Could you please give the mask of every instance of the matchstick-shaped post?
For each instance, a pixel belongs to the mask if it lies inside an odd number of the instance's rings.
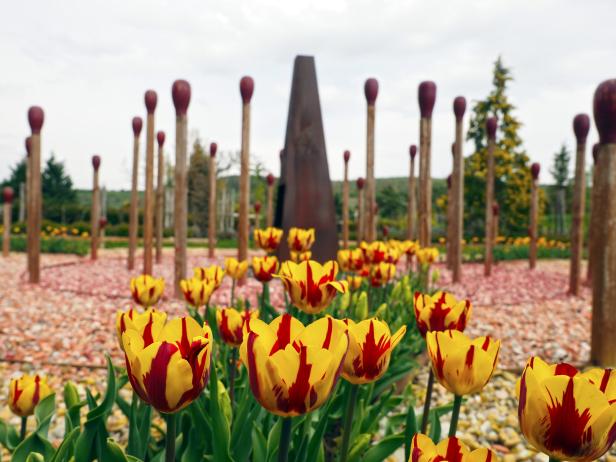
[[[422,247],[430,246],[432,241],[431,230],[432,206],[431,154],[432,115],[436,97],[436,84],[431,81],[424,81],[419,85],[418,92],[418,99],[420,110],[420,143],[419,190],[419,240]]]
[[[41,189],[41,131],[44,120],[44,114],[43,109],[37,106],[32,106],[28,112],[28,118],[31,129],[30,168],[31,172],[30,181],[31,208],[29,211],[27,229],[28,229],[29,265],[29,282],[38,284],[40,280],[40,239],[41,217],[42,204]]]
[[[530,216],[530,225],[529,232],[530,238],[529,261],[529,266],[531,270],[536,267],[537,255],[538,227],[538,180],[540,172],[540,163],[533,163],[531,166],[531,193]]]
[[[417,146],[412,144],[409,148],[410,164],[410,168],[408,186],[408,194],[407,239],[412,240],[416,239],[417,206],[416,195],[415,161],[415,159],[417,152]]]
[[[356,240],[358,245],[364,238],[364,223],[365,225],[364,217],[365,213],[364,196],[364,190],[365,180],[361,177],[356,180],[356,182],[358,199],[357,204],[357,211],[356,234]]]
[[[370,78],[365,81],[364,89],[367,105],[367,121],[366,144],[366,161],[365,198],[367,209],[367,213],[365,217],[364,234],[364,239],[372,243],[376,238],[376,219],[375,212],[376,198],[374,170],[375,123],[375,104],[379,89],[378,82],[375,78]]]
[[[100,200],[99,175],[99,170],[101,162],[101,159],[99,155],[92,155],[93,177],[92,199],[91,210],[91,259],[96,261],[98,252],[99,242]]]
[[[32,169],[31,164],[32,159],[31,152],[31,146],[32,144],[30,135],[25,140],[25,145],[27,157],[26,160],[26,202],[27,238],[27,242],[30,243],[30,235],[31,231],[29,227],[31,211],[32,209],[32,199],[31,176]],[[27,253],[27,266],[28,274],[31,274],[31,264],[32,260],[31,256],[32,250],[28,244],[26,251]]]
[[[217,167],[216,163],[217,143],[211,142],[209,149],[210,154],[209,171],[209,188],[208,219],[208,258],[214,258],[215,254],[216,238],[216,216],[217,194]]]
[[[574,133],[576,138],[576,159],[572,211],[572,219],[570,247],[571,251],[570,256],[570,266],[569,293],[576,296],[580,294],[581,278],[581,264],[583,248],[583,226],[586,191],[586,182],[585,161],[586,141],[590,126],[590,118],[585,114],[579,114],[574,117],[573,124]]]
[[[343,199],[342,207],[343,217],[343,248],[346,249],[349,247],[349,193],[348,170],[348,165],[350,157],[350,151],[346,150],[343,155],[344,163],[343,195],[342,199]]]
[[[598,204],[599,199],[596,198],[597,186],[596,188],[598,173],[598,158],[599,144],[595,143],[592,150],[593,161],[592,178],[592,185],[591,196],[590,213],[588,233],[588,257],[586,281],[587,285],[591,285],[592,281],[592,274],[594,254],[594,234],[593,230],[598,225],[594,225],[594,221],[596,215],[594,211]]]
[[[152,250],[153,244],[154,204],[154,180],[153,176],[154,168],[154,141],[155,121],[154,114],[157,103],[157,96],[156,92],[152,90],[147,90],[144,98],[147,111],[146,128],[146,152],[145,175],[144,214],[143,236],[144,248],[144,259],[143,274],[152,274],[153,256]]]
[[[164,131],[158,131],[157,135],[158,151],[157,174],[156,200],[155,207],[156,211],[155,216],[156,256],[156,263],[159,264],[162,262],[163,238],[164,224],[164,146],[166,136]]]
[[[274,186],[275,178],[273,174],[269,173],[266,178],[267,186],[267,200],[266,223],[266,227],[270,227],[273,226],[273,198]]]
[[[593,293],[591,361],[603,367],[616,368],[616,295],[616,79],[605,81],[599,85],[594,94],[594,118],[599,134],[599,150],[597,156],[597,184],[598,190],[596,196],[601,206],[595,207],[593,214],[597,217],[592,221],[596,225],[593,231],[595,254],[593,258],[593,277],[592,281]]]
[[[451,243],[452,239],[452,218],[453,208],[452,197],[453,193],[452,186],[452,173],[446,178],[447,188],[446,218],[446,240],[445,244],[446,250],[446,265],[448,269],[452,269]],[[452,153],[454,147],[452,143]]]
[[[493,233],[492,240],[494,244],[496,244],[499,233],[499,224],[500,206],[498,202],[494,202],[493,205]]]
[[[179,281],[186,278],[187,252],[187,149],[188,133],[187,111],[191,96],[191,86],[186,80],[176,80],[172,86],[172,98],[176,113],[176,159],[174,173],[175,184],[174,199],[174,285],[176,298],[182,298],[182,292]]]
[[[450,246],[451,256],[452,281],[455,283],[461,282],[462,272],[462,246],[464,215],[464,171],[463,146],[463,120],[466,108],[466,98],[459,96],[454,99],[453,105],[453,109],[455,117],[455,138],[453,158],[452,195],[452,233]]]
[[[260,227],[260,219],[261,207],[261,203],[257,201],[257,202],[254,203],[254,225],[255,229],[261,228]]]
[[[2,248],[3,257],[9,257],[10,245],[12,210],[12,205],[14,197],[14,193],[13,188],[8,186],[3,188],[3,250]]]
[[[252,78],[248,76],[243,76],[240,81],[240,92],[242,100],[242,127],[241,150],[240,188],[239,209],[238,238],[238,260],[243,261],[247,259],[248,247],[249,223],[250,180],[249,162],[250,160],[250,104],[254,89],[254,82]]]
[[[493,232],[493,205],[494,199],[495,157],[497,122],[496,117],[489,117],[486,122],[486,128],[488,143],[486,157],[487,170],[486,177],[486,193],[485,200],[486,204],[485,223],[485,233],[484,246],[485,250],[484,271],[484,276],[490,276],[493,262],[493,242],[492,238]]]
[[[99,238],[98,242],[99,244],[99,248],[105,248],[105,229],[108,223],[106,216],[102,216],[99,220]]]
[[[129,222],[129,234],[128,253],[127,266],[129,271],[133,271],[135,264],[135,258],[138,238],[139,218],[138,180],[139,174],[139,139],[143,124],[141,117],[135,117],[132,119],[133,139],[133,155],[132,176],[130,201]]]

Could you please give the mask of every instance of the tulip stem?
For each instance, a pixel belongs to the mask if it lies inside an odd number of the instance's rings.
[[[229,367],[229,395],[232,407],[234,402],[234,395],[235,375],[237,367],[237,348],[233,347],[231,350],[231,355]]]
[[[449,437],[455,437],[456,433],[457,427],[460,411],[462,400],[462,396],[455,395],[454,400],[453,406],[450,426],[449,431]]]
[[[21,426],[20,437],[20,441],[22,441],[25,439],[27,431],[27,423],[28,417],[26,416],[22,417],[21,418]]]
[[[166,439],[165,462],[175,462],[175,454],[176,432],[176,414],[167,414],[166,417],[167,426]]]
[[[432,368],[429,368],[429,374],[428,381],[426,389],[426,394],[421,423],[421,433],[425,434],[427,429],[428,423],[429,414],[431,405],[431,398],[433,390],[434,382],[434,374]]]
[[[279,449],[278,456],[278,462],[287,462],[288,458],[291,438],[292,420],[292,417],[283,417],[282,420],[282,427],[280,435]]]
[[[350,384],[347,400],[342,432],[343,431],[340,455],[340,462],[346,462],[348,455],[354,411],[355,410],[359,386],[356,384]]]

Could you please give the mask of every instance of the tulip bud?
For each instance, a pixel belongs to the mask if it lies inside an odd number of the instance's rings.
[[[12,412],[18,416],[25,417],[32,415],[35,408],[41,400],[53,393],[47,383],[45,378],[37,374],[32,376],[26,374],[19,378],[11,380],[9,387],[9,394],[8,405]]]
[[[382,303],[376,311],[374,317],[379,319],[383,319],[385,316],[387,312],[387,305],[386,303]]]
[[[355,317],[360,320],[365,320],[368,316],[368,299],[366,291],[362,291],[357,302],[355,309]]]
[[[64,389],[64,400],[67,410],[69,410],[73,407],[79,404],[81,400],[80,399],[77,389],[73,382],[70,381],[65,384]]]
[[[352,292],[348,291],[344,293],[340,299],[340,308],[342,311],[346,311],[350,305],[351,297],[351,293]]]
[[[440,272],[436,267],[432,272],[432,276],[431,277],[433,286],[435,284],[439,281],[440,277]]]
[[[231,424],[232,418],[232,409],[230,397],[228,392],[222,381],[218,380],[217,384],[218,394],[218,402],[228,426]],[[232,364],[231,367],[237,367],[237,364]]]

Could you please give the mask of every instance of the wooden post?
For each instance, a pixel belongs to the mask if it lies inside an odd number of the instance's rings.
[[[587,274],[586,281],[587,285],[591,285],[592,281],[593,256],[594,238],[593,229],[596,227],[593,225],[596,215],[594,210],[598,205],[600,199],[596,197],[597,189],[596,187],[598,174],[597,162],[598,158],[599,144],[595,143],[592,150],[593,159],[592,184],[590,214],[588,233],[588,253]]]
[[[590,127],[590,120],[587,114],[579,114],[574,117],[573,126],[577,144],[576,149],[576,160],[572,210],[572,220],[570,246],[571,251],[570,258],[570,267],[569,290],[570,294],[577,296],[580,294],[581,277],[581,264],[583,248],[583,229],[584,211],[586,199],[586,182],[585,159],[586,140]]]
[[[30,136],[25,139],[25,145],[27,157],[26,160],[26,220],[27,243],[31,243],[31,238],[30,219],[32,207],[32,195],[31,178],[32,166],[31,168],[32,158],[31,154],[32,148],[32,142]],[[31,256],[32,250],[29,244],[26,249],[27,255],[27,266],[28,274],[31,274],[31,266],[32,258]]]
[[[99,240],[100,203],[99,174],[101,159],[99,155],[92,156],[93,176],[92,201],[91,208],[91,259],[96,261],[98,252]]]
[[[8,186],[3,189],[3,248],[2,252],[4,257],[9,257],[10,245],[12,210],[12,204],[14,196],[14,190]]]
[[[531,195],[530,218],[530,227],[529,232],[530,238],[529,261],[529,265],[531,270],[535,268],[537,259],[538,221],[538,179],[540,171],[540,163],[533,163],[531,166],[531,175],[532,179],[531,184]]]
[[[152,257],[154,214],[154,181],[153,177],[154,161],[154,136],[155,126],[154,113],[157,103],[157,93],[151,89],[145,92],[145,103],[147,111],[146,128],[146,152],[145,175],[144,217],[143,235],[144,249],[144,259],[143,274],[152,274],[152,267],[153,261]]]
[[[616,296],[616,127],[616,79],[605,81],[598,86],[594,96],[594,118],[599,134],[599,150],[597,156],[597,182],[598,190],[596,196],[601,206],[594,209],[593,217],[596,213],[596,219],[592,221],[596,225],[593,231],[594,244],[596,251],[593,257],[593,299],[591,361],[603,367],[616,368]]]
[[[29,282],[38,284],[40,281],[40,239],[41,217],[42,204],[41,189],[41,130],[44,120],[44,114],[43,109],[37,106],[32,106],[28,112],[28,118],[31,129],[30,178],[30,203],[31,209],[29,210],[27,227],[28,231],[28,246],[31,252],[28,256],[29,262]]]
[[[378,93],[378,82],[375,78],[370,78],[365,81],[364,90],[367,103],[366,162],[367,160],[365,184],[365,199],[367,210],[365,217],[364,232],[364,239],[369,242],[376,240],[376,230],[377,222],[375,215],[376,197],[374,171],[374,148],[375,142],[374,138],[375,128],[375,103]]]
[[[488,140],[486,159],[487,168],[486,179],[486,192],[485,201],[486,205],[485,214],[485,233],[484,246],[485,250],[484,271],[484,276],[490,276],[493,262],[493,242],[491,238],[493,233],[493,204],[494,200],[495,156],[497,121],[496,117],[489,117],[486,122],[486,129]]]
[[[499,222],[500,206],[498,202],[494,202],[493,205],[493,231],[492,242],[496,245],[497,240],[499,233]]]
[[[452,240],[450,249],[452,256],[451,269],[452,267],[452,282],[459,283],[462,277],[462,245],[464,222],[464,169],[463,146],[463,120],[466,108],[466,101],[464,97],[459,96],[454,99],[453,107],[455,118],[455,135],[452,184],[453,196],[452,205],[453,209],[452,216]]]
[[[164,229],[164,176],[164,152],[163,148],[165,140],[165,131],[158,131],[157,135],[158,151],[157,176],[156,202],[155,206],[156,212],[155,214],[156,218],[155,222],[156,232],[156,263],[159,264],[162,262],[162,258]]]
[[[266,178],[267,184],[267,202],[266,223],[266,227],[270,227],[273,226],[273,199],[274,183],[275,179],[273,174],[269,173]]]
[[[99,248],[105,248],[105,229],[108,223],[106,216],[102,215],[99,221]]]
[[[141,117],[134,117],[132,120],[132,127],[134,136],[133,143],[133,155],[132,176],[129,219],[129,237],[128,252],[127,267],[129,271],[133,271],[135,264],[135,257],[138,237],[139,219],[138,188],[139,164],[139,138],[143,123]]]
[[[446,216],[446,241],[445,245],[446,249],[446,265],[448,269],[452,269],[451,243],[453,230],[452,229],[452,216],[453,210],[452,201],[453,197],[452,180],[452,174],[449,174],[446,180],[447,184],[447,193]],[[452,150],[453,152],[453,145]]]
[[[174,200],[174,285],[176,298],[182,298],[182,292],[179,281],[186,278],[187,250],[187,148],[188,135],[187,112],[191,96],[191,86],[186,80],[176,80],[172,86],[172,97],[176,113],[176,149]]]
[[[248,76],[244,76],[240,81],[240,92],[242,99],[242,127],[241,150],[240,192],[239,205],[238,244],[238,259],[240,262],[247,259],[248,247],[249,222],[250,183],[249,158],[250,154],[249,150],[250,132],[250,103],[254,88],[254,82],[252,78]]]
[[[257,201],[257,202],[254,203],[254,228],[256,229],[260,228],[260,221],[261,203]]]
[[[364,226],[365,222],[364,217],[365,213],[364,198],[364,190],[365,180],[361,177],[356,180],[358,199],[357,206],[358,210],[356,228],[357,229],[356,234],[357,234],[356,239],[358,246],[364,239]]]
[[[416,197],[415,160],[417,152],[417,146],[412,144],[409,148],[410,162],[410,169],[408,187],[408,196],[407,239],[412,240],[416,239],[416,222],[417,218]]]
[[[216,162],[217,143],[213,142],[210,145],[209,181],[209,188],[208,221],[208,258],[214,258],[215,254],[216,238],[216,215],[217,193],[216,176],[217,178]]]
[[[418,92],[418,98],[421,116],[420,123],[420,155],[419,178],[419,240],[422,247],[430,246],[432,242],[431,230],[432,208],[431,158],[431,142],[432,114],[436,97],[436,84],[431,81],[424,81],[419,85]]]
[[[343,201],[342,205],[343,219],[343,248],[348,250],[349,244],[349,193],[348,170],[348,164],[350,157],[350,151],[346,150],[343,155],[344,163],[343,195],[342,199]]]

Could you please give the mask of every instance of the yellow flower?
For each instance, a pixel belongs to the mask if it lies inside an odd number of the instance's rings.
[[[9,394],[8,403],[9,407],[13,413],[21,417],[26,417],[32,415],[37,404],[46,397],[53,393],[48,385],[45,378],[37,374],[33,376],[27,374],[16,379],[12,379],[9,386]]]
[[[312,252],[311,251],[299,252],[291,251],[290,254],[290,259],[295,262],[298,263],[304,261],[308,261],[310,260],[312,256]]]
[[[226,274],[230,276],[232,279],[237,280],[242,279],[245,275],[248,269],[248,261],[246,260],[240,262],[235,258],[229,257],[225,259],[225,268]]]
[[[367,262],[371,264],[377,264],[385,261],[389,249],[385,243],[381,241],[375,241],[365,246],[365,254]]]
[[[581,373],[574,367],[565,363],[550,366],[537,357],[531,357],[527,363],[518,386],[519,404],[518,415],[522,432],[531,445],[555,459],[573,461],[590,461],[598,459],[603,456],[616,440],[616,370],[593,369],[585,373]]]
[[[479,448],[472,451],[460,440],[456,437],[452,437],[441,441],[436,446],[429,437],[423,434],[417,433],[412,438],[409,462],[439,462],[443,461],[454,462],[495,462],[498,460],[494,452],[486,448]]]
[[[186,302],[195,308],[199,308],[208,304],[211,296],[215,289],[215,281],[209,281],[201,280],[195,277],[188,279],[180,280],[180,287],[183,293]]]
[[[122,347],[122,334],[130,329],[138,332],[143,339],[145,346],[150,345],[159,334],[165,324],[167,317],[166,313],[153,309],[149,309],[140,314],[137,310],[131,308],[127,311],[117,311],[116,316],[116,331],[120,347]]]
[[[133,278],[131,278],[130,285],[131,293],[134,301],[145,308],[149,308],[158,302],[164,292],[165,283],[163,278],[156,279],[149,275],[144,274],[144,275]]]
[[[212,265],[209,267],[198,267],[194,268],[194,277],[203,281],[209,282],[210,281],[214,281],[215,285],[215,290],[219,288],[222,283],[223,278],[225,273],[221,267],[217,265]]]
[[[388,369],[391,353],[406,333],[406,326],[403,326],[392,336],[388,325],[376,318],[372,318],[356,323],[350,319],[345,319],[344,323],[348,326],[349,348],[344,363],[342,375],[348,381],[355,384],[362,384],[378,380]]]
[[[324,310],[331,302],[337,293],[345,293],[348,288],[348,281],[336,281],[338,266],[335,261],[330,261],[322,265],[316,261],[310,260],[298,264],[291,261],[282,263],[279,275],[288,293],[292,303],[301,310],[310,314],[317,314]]]
[[[232,308],[221,308],[216,311],[217,326],[221,337],[224,342],[232,346],[237,346],[241,345],[243,338],[243,332],[245,328],[249,329],[251,319],[252,320],[258,318],[259,314],[259,311],[255,311],[245,310],[244,312],[240,312]]]
[[[340,249],[337,253],[337,261],[341,270],[347,272],[352,271],[350,261],[351,263],[351,257],[352,249]]]
[[[373,265],[370,270],[370,282],[373,287],[379,287],[387,283],[396,276],[396,266],[391,263],[381,262],[381,263]]]
[[[414,255],[419,248],[419,245],[417,241],[406,240],[402,242],[400,246],[400,250],[408,256],[410,256]]]
[[[464,331],[467,323],[472,311],[472,306],[470,300],[458,300],[451,294],[439,291],[432,295],[415,292],[414,297],[414,310],[418,328],[424,339],[428,331],[442,331],[451,330]]]
[[[141,336],[135,330],[127,330],[122,337],[125,354],[127,372],[131,385],[140,398],[162,413],[174,413],[185,407],[198,397],[203,390],[209,377],[212,346],[212,335],[210,327],[205,324],[202,328],[192,317],[181,317],[168,322],[150,345],[146,346]]]
[[[361,286],[363,279],[361,276],[347,276],[347,281],[350,289],[353,290],[358,290]]]
[[[278,272],[279,267],[279,263],[277,257],[273,256],[266,256],[264,257],[253,257],[252,266],[254,275],[256,279],[263,283],[271,281],[276,273]]]
[[[254,229],[254,238],[255,242],[260,248],[268,253],[274,252],[278,247],[281,241],[284,230],[273,227],[268,227],[264,229]]]
[[[427,247],[425,248],[421,248],[416,251],[416,257],[420,264],[425,265],[430,265],[438,259],[439,253],[438,249],[433,247]]]
[[[481,391],[490,379],[495,369],[500,347],[500,341],[495,341],[488,337],[480,337],[472,340],[461,332],[454,330],[449,330],[442,332],[428,332],[426,338],[428,353],[432,363],[432,368],[439,383],[449,391],[458,396],[463,396]]]
[[[344,323],[329,317],[324,317],[305,327],[302,323],[287,313],[273,320],[269,325],[258,319],[253,320],[240,348],[240,357],[248,372],[250,386],[256,399],[266,410],[280,416],[297,416],[312,411],[325,403],[337,383],[349,343]]]
[[[301,228],[293,227],[289,229],[288,240],[288,246],[290,251],[301,253],[309,251],[315,240],[315,232],[314,228],[305,229]]]

